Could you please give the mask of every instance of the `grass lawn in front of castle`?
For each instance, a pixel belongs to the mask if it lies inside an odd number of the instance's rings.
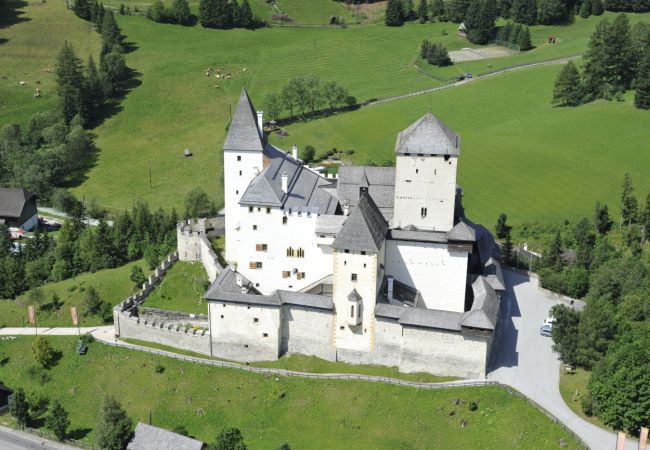
[[[100,317],[92,315],[88,316],[84,315],[84,302],[88,294],[88,289],[93,286],[97,291],[101,299],[114,306],[135,292],[135,285],[130,279],[132,267],[138,264],[148,274],[148,270],[144,262],[140,260],[114,269],[108,269],[92,273],[85,273],[73,278],[59,282],[52,282],[26,292],[14,300],[10,299],[0,299],[0,327],[18,327],[27,326],[27,307],[31,304],[36,304],[35,299],[42,298],[44,304],[50,303],[52,293],[56,293],[62,302],[62,306],[57,310],[37,308],[37,327],[73,327],[70,306],[77,306],[79,315],[79,326],[95,326],[104,324]],[[35,295],[33,291],[40,291],[40,295]]]
[[[169,269],[161,281],[145,301],[143,306],[181,312],[207,314],[208,312],[207,301],[203,300],[203,295],[209,286],[208,276],[202,263],[196,262],[178,261]]]
[[[562,366],[560,376],[560,393],[564,401],[573,412],[585,420],[594,424],[601,428],[613,431],[612,428],[606,425],[596,416],[588,416],[583,410],[581,404],[581,399],[588,395],[587,386],[592,372],[581,368],[576,368],[570,373],[565,371]]]
[[[30,350],[32,338],[22,337],[3,343],[2,351],[9,359],[0,368],[0,379],[11,388],[23,387],[31,395],[60,400],[70,415],[72,436],[91,443],[102,398],[108,394],[115,396],[135,422],[148,422],[150,416],[153,424],[170,430],[182,424],[191,436],[212,443],[222,427],[233,426],[240,428],[249,449],[273,449],[287,441],[292,448],[345,448],[352,445],[357,449],[435,448],[440,449],[479,448],[493,449],[510,448],[557,449],[561,439],[567,443],[566,449],[579,449],[578,444],[564,430],[526,402],[496,387],[462,388],[426,390],[359,381],[318,380],[254,374],[239,370],[210,367],[139,352],[105,346],[99,343],[92,343],[87,354],[81,357],[74,352],[77,337],[47,338],[64,355],[48,373],[50,380],[43,384],[32,379],[27,371],[34,365]],[[478,409],[471,412],[468,406],[471,401],[477,402]],[[9,422],[4,415],[0,422]]]

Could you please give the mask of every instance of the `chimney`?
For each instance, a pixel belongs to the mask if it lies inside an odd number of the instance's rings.
[[[242,277],[238,272],[236,275],[236,284],[240,287],[244,286],[243,285],[243,281]]]
[[[389,303],[393,300],[393,298],[394,280],[392,276],[388,276],[387,279],[387,295]]]
[[[282,182],[282,191],[285,193],[289,192],[288,191],[288,175],[286,171],[286,169],[282,174],[281,178]]]
[[[296,144],[295,143],[292,147],[292,155],[293,159],[297,161],[298,159],[298,148]]]
[[[348,201],[344,201],[342,205],[343,209],[343,213],[345,216],[349,215],[349,210],[350,206]]]
[[[260,134],[262,134],[262,136],[264,132],[263,129],[263,111],[257,111],[257,118],[258,126]]]

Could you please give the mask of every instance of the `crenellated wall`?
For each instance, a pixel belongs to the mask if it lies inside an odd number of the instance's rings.
[[[214,218],[202,218],[194,220],[186,220],[178,224],[177,229],[177,248],[180,261],[201,261],[205,267],[208,277],[211,282],[215,281],[218,275],[223,269],[214,251],[208,238],[213,236],[217,236],[224,233],[223,216],[219,216]]]

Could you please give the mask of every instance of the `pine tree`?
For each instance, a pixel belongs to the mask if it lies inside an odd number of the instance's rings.
[[[511,18],[510,17],[510,15],[513,1],[511,0],[498,0],[497,5],[498,9],[497,12],[497,16],[499,16],[505,19]]]
[[[518,24],[514,24],[513,29],[509,36],[509,43],[517,45],[519,36],[521,34],[523,27],[522,25],[517,23]]]
[[[121,45],[123,37],[119,28],[115,20],[113,12],[110,9],[105,11],[102,24],[102,36],[103,42],[102,53],[108,53],[115,47]]]
[[[389,0],[386,7],[385,18],[385,24],[388,26],[402,26],[404,19],[404,14],[402,10],[402,4],[400,0]]]
[[[644,109],[650,109],[650,53],[646,52],[642,59],[636,75],[636,88],[634,104],[637,108]]]
[[[578,106],[582,101],[581,77],[578,69],[572,61],[569,61],[562,69],[555,80],[555,84],[552,103],[562,106]]]
[[[505,25],[500,28],[499,31],[497,35],[497,40],[502,43],[505,43],[510,41],[510,37],[514,30],[514,26],[512,22],[508,21]]]
[[[45,425],[52,431],[59,441],[63,441],[66,437],[68,428],[70,424],[67,411],[63,407],[59,401],[55,399],[50,408],[50,415],[46,418]]]
[[[109,450],[121,450],[126,447],[130,437],[132,422],[120,404],[114,398],[109,396],[104,399],[98,418],[98,421],[94,431],[97,443],[101,448]]]
[[[98,71],[93,58],[91,54],[89,58],[86,69],[86,76],[83,95],[84,95],[85,108],[88,113],[88,119],[90,120],[96,118],[98,111],[104,100],[104,90],[103,81]]]
[[[158,23],[166,21],[165,7],[162,0],[154,0],[153,5],[147,9],[147,17],[151,20]]]
[[[590,0],[584,0],[582,4],[581,5],[579,12],[580,17],[584,18],[588,18],[591,14],[592,5]]]
[[[518,34],[517,39],[517,44],[519,45],[520,51],[525,51],[529,50],[533,48],[531,38],[529,27],[525,26],[522,26],[521,30]]]
[[[564,264],[564,260],[562,256],[561,236],[560,231],[557,231],[547,250],[543,253],[543,260],[544,266],[552,269],[557,272],[561,271]]]
[[[66,40],[63,47],[58,56],[55,71],[57,88],[64,120],[68,125],[73,117],[84,112],[84,100],[83,91],[84,81],[83,69],[81,61],[76,55],[71,45]]]
[[[494,36],[496,13],[496,5],[494,0],[473,0],[468,10],[465,24],[468,30],[468,38],[470,42],[481,44],[487,44]]]
[[[216,0],[200,0],[199,5],[199,21],[203,27],[208,28],[214,27],[214,16],[215,4]]]
[[[50,368],[54,364],[56,357],[55,351],[48,341],[42,336],[38,336],[33,340],[31,348],[32,354],[35,361],[44,368]]]
[[[91,17],[91,6],[88,2],[88,0],[75,0],[74,7],[73,5],[73,10],[77,16],[88,21]]]
[[[536,22],[537,9],[536,0],[514,0],[511,12],[511,18],[517,23],[529,25],[534,25]]]
[[[11,397],[11,401],[9,403],[9,412],[12,417],[14,417],[19,428],[24,428],[28,423],[30,418],[29,413],[29,404],[25,393],[22,388],[17,388],[13,393]]]
[[[556,24],[566,22],[568,14],[565,4],[562,0],[537,0],[537,22],[545,25]]]
[[[603,0],[591,0],[591,14],[595,16],[601,16],[604,12],[604,7],[602,1]],[[584,0],[587,1],[589,0]]]
[[[508,231],[505,237],[505,241],[503,245],[503,256],[505,264],[511,264],[513,259],[513,245],[511,237],[510,231]]]
[[[596,231],[598,234],[605,235],[609,230],[611,223],[608,211],[608,206],[605,204],[601,206],[600,202],[596,202],[594,213],[594,222]]]
[[[237,0],[231,0],[230,4],[229,2],[229,7],[231,11],[231,26],[237,28],[241,27],[240,14],[241,12],[240,7]]]
[[[214,27],[222,29],[226,29],[232,27],[232,10],[228,1],[229,0],[215,0],[214,21]]]
[[[245,444],[244,439],[239,429],[232,427],[223,429],[217,437],[215,443],[208,450],[246,450],[247,446]]]
[[[459,23],[464,21],[466,17],[471,1],[472,0],[448,0],[445,4],[445,15],[447,19],[452,22]]]
[[[638,202],[634,194],[634,190],[630,173],[625,173],[624,178],[621,196],[621,218],[620,225],[626,222],[628,226],[637,219],[638,207]]]
[[[241,5],[239,14],[240,26],[243,28],[251,29],[255,26],[253,14],[248,0],[243,0]]]
[[[420,0],[418,8],[418,18],[420,22],[420,23],[424,23],[428,21],[428,11],[427,0]]]
[[[189,23],[191,16],[188,0],[173,0],[172,7],[172,12],[173,20],[177,23],[182,25],[186,25]]]
[[[95,5],[96,5],[96,9],[95,22],[98,33],[102,33],[103,21],[104,21],[105,13],[105,8],[104,8],[102,3],[97,2]]]
[[[509,232],[510,228],[507,224],[507,216],[505,213],[501,213],[498,218],[495,228],[496,235],[498,239],[504,239]]]

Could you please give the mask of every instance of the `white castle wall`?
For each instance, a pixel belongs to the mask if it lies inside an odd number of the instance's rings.
[[[282,334],[282,353],[293,353],[307,355],[313,355],[326,360],[336,360],[336,351],[333,340],[333,327],[334,323],[331,311],[319,310],[291,305],[283,305]]]
[[[386,244],[386,257],[385,261],[386,273],[401,282],[418,289],[427,308],[460,312],[464,312],[468,256],[468,252],[461,252],[449,251],[446,244],[429,243],[388,240]]]
[[[239,361],[276,360],[280,354],[281,311],[280,307],[225,303],[209,302],[209,311],[213,344],[212,348],[213,356]]]
[[[464,335],[460,333],[411,327],[403,327],[403,347],[400,368],[401,372],[428,372],[437,375],[467,378],[484,378],[490,340],[489,337]]]
[[[164,322],[146,322],[136,317],[129,317],[128,314],[119,314],[116,319],[119,323],[120,335],[121,338],[128,338],[137,339],[186,350],[203,354],[209,355],[210,351],[210,342],[208,330],[199,330],[197,331],[192,328],[186,328],[176,324],[168,324]]]
[[[278,289],[298,291],[308,287],[332,274],[332,258],[331,247],[317,244],[315,233],[317,214],[312,214],[284,211],[278,208],[253,207],[251,213],[248,206],[241,206],[240,223],[237,271],[241,273],[254,284],[261,293],[268,294]],[[297,251],[301,247],[304,251],[304,257],[287,257],[288,246]],[[250,269],[250,262],[262,262],[262,269]],[[267,250],[257,250],[260,244],[267,245]],[[283,278],[283,271],[290,271],[290,277]],[[298,280],[298,273],[304,273],[305,277]],[[286,224],[282,219],[286,216]]]
[[[374,350],[371,356],[372,363],[377,364],[396,367],[400,367],[402,348],[402,326],[395,320],[389,320],[378,318],[377,317],[375,327],[374,346]]]
[[[218,258],[212,247],[208,237],[222,232],[221,227],[222,225],[217,218],[207,219],[204,218],[196,220],[187,220],[180,223],[177,227],[177,248],[180,261],[201,261],[205,267],[208,277],[211,282],[215,281],[218,275],[223,269],[219,263]]]

